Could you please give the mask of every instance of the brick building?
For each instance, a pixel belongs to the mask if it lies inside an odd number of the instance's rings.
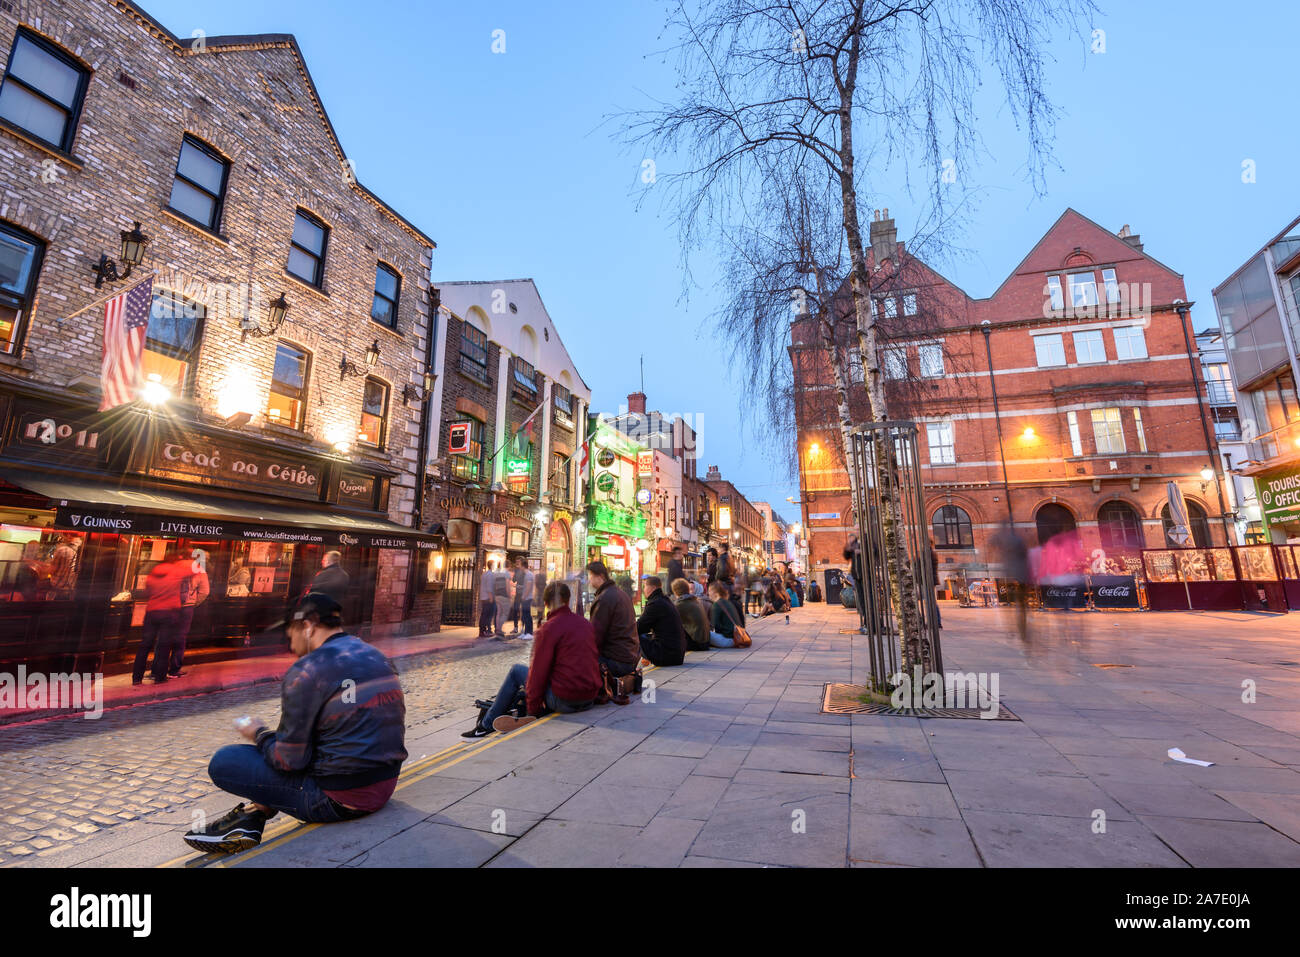
[[[431,429],[425,517],[448,541],[441,621],[466,625],[475,619],[478,580],[486,562],[513,562],[520,557],[547,578],[572,578],[584,563],[581,477],[577,453],[585,439],[590,393],[567,351],[532,279],[438,283],[440,337],[435,365],[437,379],[432,398],[436,428]]]
[[[144,610],[130,594],[171,543],[205,561],[212,597],[195,620],[190,646],[250,642],[314,576],[324,552],[338,549],[352,582],[345,613],[373,633],[427,629],[429,606],[419,571],[433,540],[415,530],[426,373],[431,357],[428,276],[434,242],[356,180],[292,35],[224,36],[182,40],[131,2],[71,2],[0,5],[0,416],[0,522],[0,581],[16,600],[5,603],[0,656],[111,651],[131,644]],[[148,321],[142,361],[143,393],[101,414],[105,301],[143,282]],[[57,552],[61,540],[77,555],[64,586],[14,587]],[[141,259],[132,243],[147,238]]]
[[[723,479],[717,466],[710,465],[703,483],[711,489],[710,502],[713,509],[710,524],[715,542],[726,541],[729,535],[733,554],[749,568],[760,568],[764,565],[763,542],[764,523],[762,515],[729,480]]]
[[[1168,516],[1167,482],[1176,482],[1186,498],[1197,543],[1223,544],[1225,536],[1218,496],[1218,459],[1204,406],[1183,277],[1145,251],[1138,235],[1111,232],[1068,208],[989,298],[974,299],[905,251],[886,212],[871,224],[870,268],[874,306],[882,332],[879,362],[893,418],[916,420],[927,518],[940,558],[940,587],[991,560],[987,540],[1008,519],[1032,547],[1061,531],[1077,528],[1090,563],[1104,558],[1110,569],[1133,568],[1141,547],[1165,547]],[[828,357],[812,316],[793,321],[790,349],[795,378],[802,512],[813,572],[845,565],[841,552],[852,530],[849,493]],[[853,422],[869,419],[862,364],[853,361],[848,367]],[[834,307],[842,311],[846,346],[852,329],[851,306],[842,295]]]

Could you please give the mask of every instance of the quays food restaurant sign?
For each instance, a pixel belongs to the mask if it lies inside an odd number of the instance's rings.
[[[1266,528],[1269,524],[1300,521],[1300,462],[1284,468],[1256,475],[1257,496]]]

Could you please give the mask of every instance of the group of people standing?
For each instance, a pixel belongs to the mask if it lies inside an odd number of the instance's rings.
[[[587,583],[594,596],[587,619],[570,608],[571,591],[567,583],[558,580],[545,584],[541,592],[544,619],[535,634],[530,665],[513,665],[493,700],[482,704],[479,719],[461,736],[471,739],[513,730],[550,712],[573,713],[609,702],[625,706],[638,688],[641,666],[671,667],[683,664],[687,652],[734,647],[746,621],[743,582],[725,544],[720,552],[710,549],[706,583],[685,576],[680,546],[674,550],[665,575],[644,577],[645,602],[638,616],[630,589],[619,586],[604,563],[592,560],[586,567]],[[768,588],[786,596],[783,577],[771,577]],[[482,590],[481,636],[490,610]],[[499,623],[507,604],[496,604]],[[522,585],[524,596],[531,594],[527,576]],[[488,568],[495,590],[498,571]],[[783,606],[788,613],[791,598]]]
[[[544,579],[526,566],[523,558],[517,558],[512,568],[503,562],[487,562],[480,578],[479,591],[480,608],[479,637],[494,637],[501,639],[518,636],[525,640],[533,640],[533,625],[532,608],[535,600],[540,607],[545,606],[542,591]],[[508,635],[504,629],[507,622],[511,622],[512,630]]]

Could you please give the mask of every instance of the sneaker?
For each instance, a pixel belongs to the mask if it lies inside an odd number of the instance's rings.
[[[183,676],[187,674],[188,672],[184,670],[181,670],[176,672],[171,672],[168,674],[168,678],[178,678]]]
[[[470,730],[461,734],[461,738],[472,739],[479,739],[487,736],[493,732],[493,729],[483,727],[477,723]]]
[[[512,715],[502,715],[493,721],[493,730],[500,733],[507,733],[513,731],[537,720],[536,716],[528,715],[520,717],[516,717]]]
[[[533,640],[534,636],[531,632],[527,632],[520,636],[522,641],[529,641]]]
[[[197,828],[184,835],[183,840],[194,849],[205,852],[235,853],[257,846],[261,841],[268,814],[249,808],[241,803],[223,817],[203,827]]]

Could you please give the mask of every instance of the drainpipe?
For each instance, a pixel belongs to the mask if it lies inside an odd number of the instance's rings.
[[[423,394],[418,442],[414,515],[414,527],[416,531],[424,531],[424,506],[426,495],[426,476],[428,460],[429,431],[432,396],[432,391]],[[424,371],[432,370],[435,354],[440,304],[440,289],[430,286],[430,318],[426,346]],[[419,561],[410,561],[408,565],[408,575],[404,619],[409,619],[414,605]]]
[[[1014,531],[1014,521],[1007,469],[1006,465],[999,405],[992,362],[990,341],[991,327],[990,321],[986,319],[981,322],[981,330],[985,340],[988,371],[992,392],[997,430],[1000,456],[1004,483],[1004,490],[1009,521]]]
[[[1187,350],[1193,385],[1197,398],[1198,410],[1210,467],[1214,473],[1218,503],[1225,536],[1225,545],[1232,546],[1232,539],[1220,474],[1220,463],[1211,442],[1203,391],[1196,359],[1188,329],[1188,316],[1190,309],[1190,304],[1177,299],[1174,304],[1179,318]]]

